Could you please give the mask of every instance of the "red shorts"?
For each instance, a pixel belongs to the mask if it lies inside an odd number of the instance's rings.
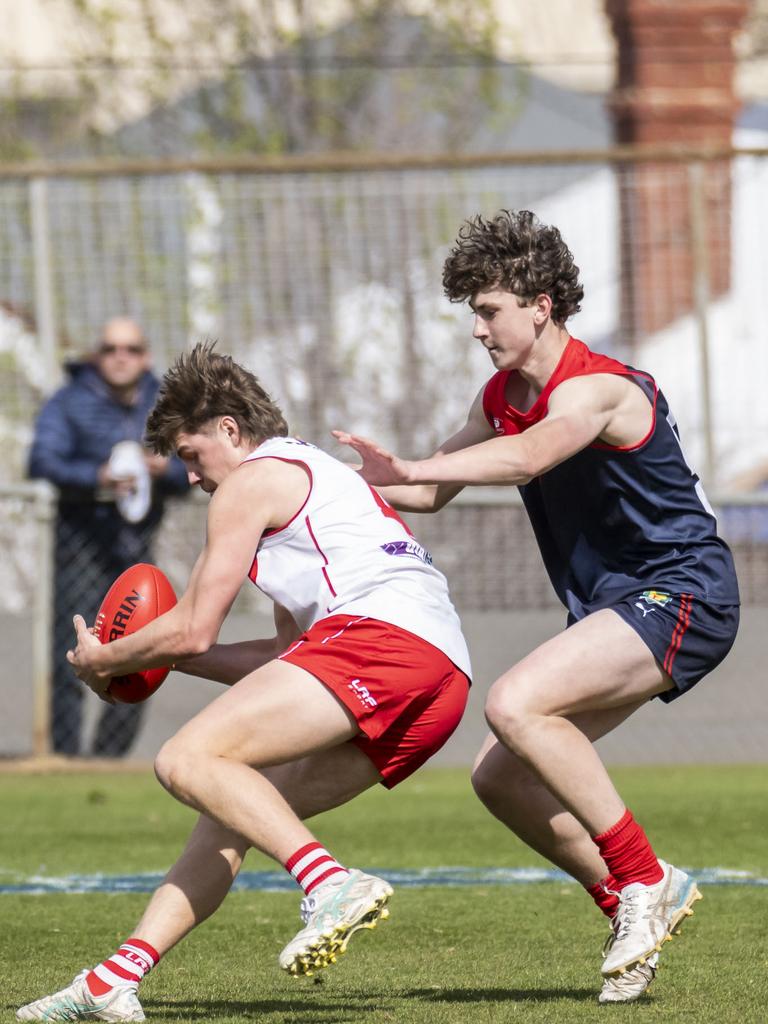
[[[318,621],[279,657],[314,675],[339,699],[356,719],[362,734],[352,740],[372,761],[381,775],[384,785],[391,788],[414,772],[442,747],[458,725],[466,706],[470,680],[445,654],[424,640],[391,624],[371,618],[336,615]]]

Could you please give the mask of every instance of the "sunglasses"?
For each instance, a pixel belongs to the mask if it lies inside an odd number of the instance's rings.
[[[119,345],[107,342],[101,342],[99,349],[99,353],[104,356],[112,355],[119,353],[135,356],[143,355],[146,351],[145,345],[137,344],[133,344]]]

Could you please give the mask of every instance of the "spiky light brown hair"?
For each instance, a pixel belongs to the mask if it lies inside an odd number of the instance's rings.
[[[541,223],[533,212],[526,210],[516,211],[502,210],[489,220],[479,215],[466,221],[462,226],[455,244],[445,262],[443,270],[443,283],[445,294],[453,302],[467,301],[477,292],[503,288],[514,294],[527,306],[540,294],[547,294],[552,300],[552,319],[560,325],[579,310],[584,291],[579,281],[579,270],[558,229]]]
[[[147,420],[144,442],[158,454],[167,455],[174,451],[179,433],[196,433],[213,419],[226,415],[236,420],[243,436],[256,444],[270,437],[288,435],[288,427],[280,410],[260,384],[256,377],[230,357],[214,352],[215,342],[198,343],[190,352],[181,355],[163,376],[156,403]]]

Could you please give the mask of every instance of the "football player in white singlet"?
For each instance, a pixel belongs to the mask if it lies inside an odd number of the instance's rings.
[[[413,772],[445,742],[459,722],[467,701],[470,668],[465,642],[442,575],[396,513],[354,471],[311,445],[289,437],[283,416],[249,371],[201,344],[167,371],[147,427],[147,441],[157,453],[177,452],[188,468],[190,482],[211,495],[205,544],[178,605],[137,632],[103,646],[77,615],[77,645],[68,657],[81,679],[106,701],[109,679],[138,669],[171,664],[189,673],[231,685],[163,746],[154,764],[157,776],[169,793],[201,813],[191,838],[128,939],[109,958],[78,975],[67,988],[20,1008],[19,1020],[145,1020],[137,994],[139,982],[167,950],[219,907],[251,846],[281,862],[305,892],[300,908],[304,926],[279,955],[280,966],[292,975],[308,975],[334,962],[355,932],[385,918],[392,887],[383,879],[344,867],[313,836],[302,820],[345,802],[379,781],[390,788]],[[221,626],[246,576],[275,601],[276,637],[229,645],[215,643]]]

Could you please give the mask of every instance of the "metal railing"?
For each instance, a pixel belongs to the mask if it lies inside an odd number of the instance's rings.
[[[503,207],[530,208],[560,227],[579,264],[586,291],[583,310],[568,326],[587,342],[655,373],[670,398],[693,460],[710,488],[727,486],[730,469],[740,470],[759,455],[759,437],[768,436],[768,408],[758,395],[758,378],[768,376],[762,335],[753,318],[739,317],[768,275],[768,149],[670,146],[531,153],[485,153],[452,157],[333,154],[311,157],[51,163],[0,166],[0,351],[7,370],[0,384],[0,420],[6,476],[18,478],[35,408],[62,379],[61,362],[91,347],[105,318],[126,311],[143,321],[160,369],[189,343],[208,336],[253,368],[284,407],[293,431],[321,443],[331,427],[352,425],[407,453],[432,449],[461,423],[472,394],[489,373],[484,354],[472,345],[466,313],[440,295],[441,263],[463,219]],[[31,318],[26,332],[18,329],[22,312]]]
[[[472,341],[469,315],[440,296],[441,265],[463,219],[503,208],[529,208],[560,228],[576,258],[585,288],[584,309],[568,324],[576,336],[657,376],[681,427],[686,449],[723,513],[724,534],[734,548],[746,604],[768,605],[768,512],[766,496],[729,493],[729,480],[766,456],[768,352],[753,301],[768,279],[768,149],[670,146],[583,151],[472,154],[454,157],[340,154],[270,158],[0,165],[0,448],[5,486],[0,491],[0,612],[16,630],[31,616],[31,679],[4,682],[33,695],[29,745],[39,754],[48,747],[52,616],[52,532],[55,498],[51,488],[22,482],[34,418],[42,402],[62,380],[61,363],[92,347],[105,318],[124,312],[142,321],[160,370],[190,343],[207,336],[256,372],[283,408],[292,431],[324,447],[334,426],[369,434],[406,456],[425,455],[463,424],[471,399],[491,372],[484,352]],[[448,577],[459,608],[519,610],[557,606],[515,491],[469,489],[437,517],[414,517],[414,527]],[[181,587],[203,536],[204,505],[189,502],[172,505],[156,543],[157,560]],[[260,599],[251,588],[238,601],[256,607]]]
[[[439,568],[447,574],[453,599],[460,611],[489,609],[513,613],[559,607],[544,570],[518,493],[512,488],[474,488],[463,491],[439,515],[408,517],[419,538],[429,547]],[[30,751],[40,757],[50,751],[52,648],[55,626],[53,618],[53,539],[56,504],[56,491],[42,481],[0,486],[0,507],[4,528],[0,536],[0,561],[6,568],[0,595],[0,628],[23,632],[26,625],[31,645],[30,679],[13,672],[4,672],[4,704],[32,699]],[[768,492],[751,494],[715,495],[712,502],[722,519],[724,536],[732,542],[745,604],[768,606]],[[172,502],[156,545],[156,559],[181,593],[203,539],[207,500]],[[269,603],[251,585],[246,585],[235,609],[265,611]],[[733,512],[743,513],[742,519],[734,519]]]

